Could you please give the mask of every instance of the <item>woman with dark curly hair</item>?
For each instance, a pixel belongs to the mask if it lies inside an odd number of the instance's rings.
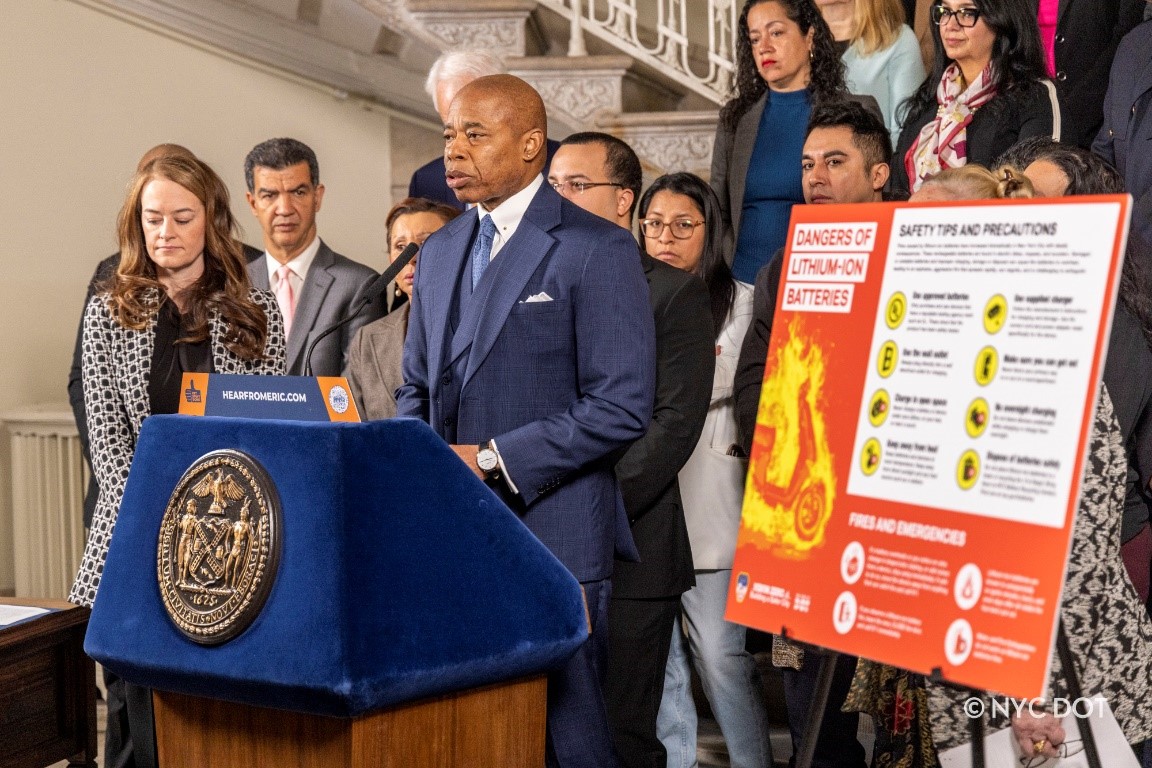
[[[894,197],[904,199],[928,178],[944,170],[975,162],[989,167],[995,158],[1021,139],[1041,134],[1060,139],[1060,113],[1055,88],[1047,78],[1034,0],[940,0],[931,7],[930,29],[934,44],[934,68],[917,91],[901,106],[902,131],[893,157],[890,190]]]
[[[211,168],[191,155],[172,154],[152,160],[138,170],[117,221],[121,260],[117,271],[86,306],[82,335],[82,374],[92,468],[99,481],[99,495],[80,568],[68,600],[89,607],[95,600],[142,422],[151,414],[177,412],[182,373],[283,374],[285,369],[283,323],[273,295],[251,289],[225,184]],[[126,718],[130,724],[133,764],[140,767],[156,765],[150,690],[125,683]]]
[[[844,68],[827,25],[812,0],[747,0],[740,14],[736,39],[736,71],[733,98],[722,108],[712,157],[711,184],[719,199],[729,241],[726,255],[736,279],[750,284],[775,251],[784,245],[792,204],[803,202],[800,159],[808,119],[814,105],[847,97]]]

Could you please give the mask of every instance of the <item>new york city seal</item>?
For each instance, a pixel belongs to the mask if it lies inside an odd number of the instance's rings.
[[[266,471],[251,457],[235,450],[219,450],[201,457],[184,473],[172,493],[160,529],[157,548],[157,574],[162,601],[169,616],[182,633],[197,643],[211,645],[226,642],[246,630],[261,610],[275,578],[280,552],[281,514],[278,494]]]

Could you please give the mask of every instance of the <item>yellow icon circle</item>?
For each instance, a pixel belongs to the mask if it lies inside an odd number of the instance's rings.
[[[966,450],[961,456],[957,466],[956,477],[958,484],[962,490],[966,490],[971,489],[976,483],[979,477],[980,471],[980,458],[976,451],[972,450]]]
[[[905,295],[901,292],[895,292],[888,300],[885,312],[885,322],[890,329],[895,329],[899,327],[905,316],[907,309],[907,303]]]
[[[877,369],[880,376],[886,378],[894,372],[897,366],[899,354],[898,348],[895,342],[890,340],[885,342],[881,345],[877,359]]]
[[[974,373],[977,383],[982,386],[988,385],[994,378],[998,370],[998,352],[993,346],[985,346],[977,355],[974,367]]]
[[[986,332],[990,334],[995,334],[1001,330],[1007,320],[1008,308],[1008,304],[1006,299],[1002,294],[997,294],[990,298],[985,306],[983,314],[983,322]]]
[[[891,406],[889,396],[885,389],[880,389],[875,392],[870,400],[868,414],[869,421],[874,427],[878,427],[883,424],[887,417]]]
[[[875,473],[879,467],[882,453],[880,442],[875,438],[870,438],[865,442],[860,459],[860,464],[861,470],[864,474],[869,476]]]
[[[965,422],[965,428],[968,435],[974,438],[981,436],[987,427],[989,418],[989,407],[987,401],[982,398],[976,398],[969,405],[966,411]]]

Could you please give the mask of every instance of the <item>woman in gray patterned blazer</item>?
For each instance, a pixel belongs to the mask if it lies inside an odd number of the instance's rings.
[[[205,164],[194,158],[170,156],[156,159],[139,170],[117,221],[122,260],[116,273],[86,307],[83,328],[83,388],[88,415],[93,469],[102,488],[80,570],[69,597],[73,603],[92,605],[141,424],[149,414],[175,412],[183,372],[243,373],[276,375],[284,372],[283,323],[273,295],[250,289],[224,182]]]
[[[173,155],[156,158],[139,169],[117,221],[121,258],[118,270],[88,303],[83,322],[82,381],[90,435],[92,468],[99,482],[100,492],[80,569],[68,600],[76,604],[93,605],[141,425],[151,413],[175,413],[183,372],[283,375],[285,352],[282,321],[274,296],[250,288],[225,185],[215,172],[194,157]],[[127,716],[136,766],[155,765],[149,691],[125,684]]]

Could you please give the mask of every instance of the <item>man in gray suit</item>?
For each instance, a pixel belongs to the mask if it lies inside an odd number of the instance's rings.
[[[376,271],[332,251],[318,236],[316,220],[324,194],[315,153],[305,144],[290,138],[273,138],[259,144],[245,157],[246,198],[263,231],[265,253],[247,266],[253,286],[274,292],[284,317],[287,336],[287,374],[303,376],[308,364],[304,354],[315,336],[344,319],[360,304],[360,297],[377,276]],[[320,376],[340,376],[344,366],[344,358],[351,338],[360,327],[386,314],[383,296],[362,309],[349,324],[324,339],[311,354],[311,373]]]

